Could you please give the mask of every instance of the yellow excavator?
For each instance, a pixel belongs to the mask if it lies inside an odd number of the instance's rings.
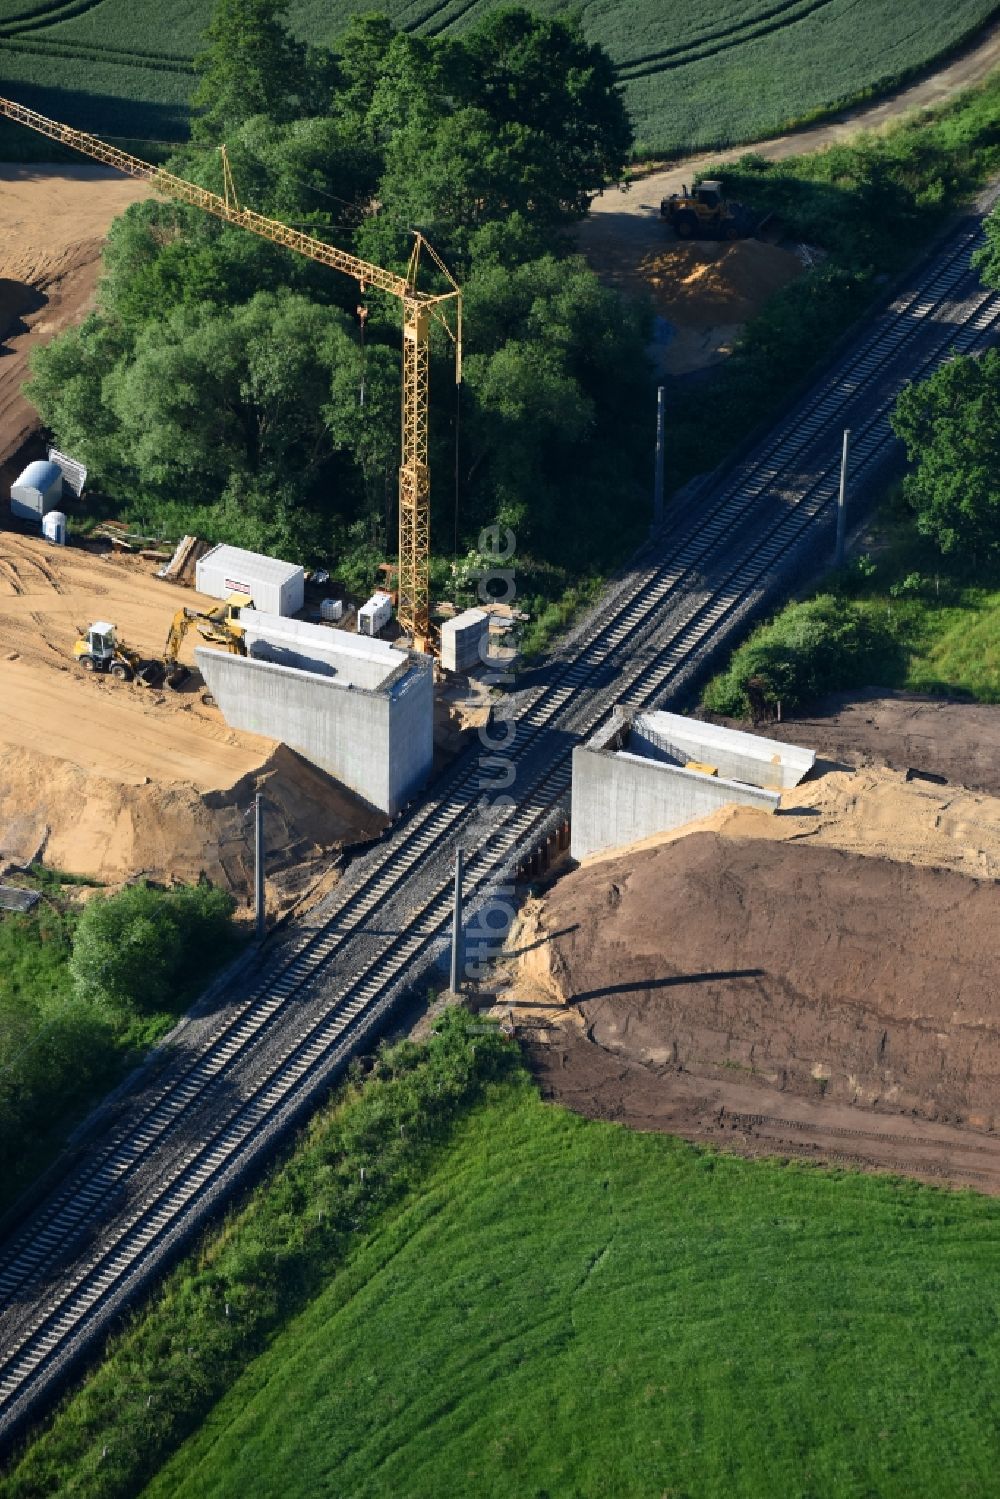
[[[215,609],[205,611],[184,607],[178,610],[171,623],[162,661],[144,659],[134,650],[118,638],[114,624],[99,620],[81,632],[73,648],[74,656],[84,670],[93,673],[109,674],[122,681],[136,681],[145,686],[158,686],[165,681],[170,688],[179,688],[190,674],[190,669],[178,661],[180,646],[192,625],[202,638],[235,654],[245,654],[244,629],[239,620],[243,608],[252,607],[251,595],[235,592]]]
[[[215,609],[208,611],[201,611],[185,607],[178,610],[171,623],[164,652],[163,667],[167,686],[173,688],[180,687],[190,674],[190,669],[178,661],[180,647],[189,629],[193,626],[199,635],[207,641],[224,646],[230,653],[244,655],[246,651],[244,636],[246,631],[240,621],[241,609],[253,606],[250,594],[234,593]]]

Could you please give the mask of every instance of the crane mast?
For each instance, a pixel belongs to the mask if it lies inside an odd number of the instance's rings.
[[[0,115],[133,177],[149,181],[163,195],[201,209],[221,219],[354,278],[363,291],[370,287],[397,297],[403,312],[401,465],[399,471],[399,560],[398,619],[418,650],[427,650],[430,640],[429,607],[430,492],[428,459],[429,349],[431,321],[438,320],[456,344],[456,384],[461,382],[462,299],[460,288],[436,252],[418,231],[405,277],[239,205],[227,157],[223,146],[224,197],[212,192],[78,130],[48,118],[16,102],[0,97]],[[452,288],[444,293],[423,293],[416,284],[424,248]],[[454,328],[443,311],[448,303],[454,303]]]

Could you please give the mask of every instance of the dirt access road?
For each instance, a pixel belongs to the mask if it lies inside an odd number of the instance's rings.
[[[595,265],[613,270],[615,250],[644,254],[663,241],[649,236],[651,227],[663,234],[659,213],[660,199],[690,183],[697,173],[707,174],[752,151],[774,162],[840,142],[863,130],[875,130],[909,113],[943,103],[963,89],[980,82],[1000,65],[1000,22],[995,23],[974,47],[932,74],[870,106],[858,107],[819,124],[762,142],[749,143],[720,152],[690,157],[637,176],[627,193],[610,189],[593,201],[589,218],[578,228],[580,247]]]
[[[648,296],[660,320],[649,353],[659,376],[683,376],[721,362],[728,356],[747,319],[760,310],[774,291],[802,272],[810,251],[751,239],[728,244],[715,241],[677,242],[658,215],[661,198],[691,183],[696,173],[711,175],[750,150],[775,161],[842,141],[864,129],[874,130],[911,112],[940,103],[983,78],[1000,65],[1000,22],[975,46],[937,72],[873,106],[852,110],[821,124],[785,136],[666,164],[638,176],[627,193],[610,189],[594,200],[589,217],[578,228],[578,246],[604,281],[626,294]]]
[[[37,415],[20,390],[28,375],[28,359],[32,349],[80,320],[90,307],[99,273],[101,250],[111,221],[131,203],[151,195],[149,185],[98,166],[45,166],[0,164],[0,435],[0,465],[5,465],[37,428]]]

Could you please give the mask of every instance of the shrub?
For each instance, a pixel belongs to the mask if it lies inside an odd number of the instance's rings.
[[[230,918],[235,904],[229,894],[206,883],[164,891],[142,882],[106,898],[100,897],[89,903],[79,922],[70,965],[77,996],[116,1011],[134,1009],[148,1014],[173,1006],[177,993],[194,985],[210,959],[233,940]]]
[[[736,651],[727,670],[708,683],[703,696],[704,706],[715,713],[737,717],[747,716],[751,708],[746,687],[752,678],[763,701],[794,710],[832,690],[861,686],[874,679],[886,680],[886,657],[894,658],[899,651],[893,636],[860,604],[827,594],[789,606],[772,621],[760,628]]]

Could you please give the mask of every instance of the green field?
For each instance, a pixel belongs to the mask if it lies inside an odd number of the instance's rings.
[[[587,35],[607,49],[615,61],[634,120],[639,153],[666,152],[756,139],[819,110],[885,85],[920,68],[970,34],[997,10],[996,0],[956,0],[944,7],[935,0],[688,0],[665,18],[658,0],[590,0],[579,8]],[[0,78],[4,92],[68,122],[103,133],[173,139],[182,133],[193,79],[190,62],[212,8],[209,0],[164,0],[154,8],[125,0],[0,0]],[[489,0],[384,0],[383,7],[401,28],[437,35],[463,29],[490,7]],[[297,34],[313,42],[332,43],[350,14],[378,8],[368,0],[348,0],[334,7],[325,0],[291,0],[290,17]],[[562,0],[535,0],[534,9],[552,14],[564,9]]]
[[[668,1138],[586,1121],[541,1103],[531,1087],[514,1083],[468,1119],[424,1186],[354,1253],[322,1294],[280,1334],[145,1491],[149,1499],[351,1496],[662,1496],[935,1496],[994,1493],[1000,1419],[1000,1208],[995,1202],[894,1180],[710,1155]]]

